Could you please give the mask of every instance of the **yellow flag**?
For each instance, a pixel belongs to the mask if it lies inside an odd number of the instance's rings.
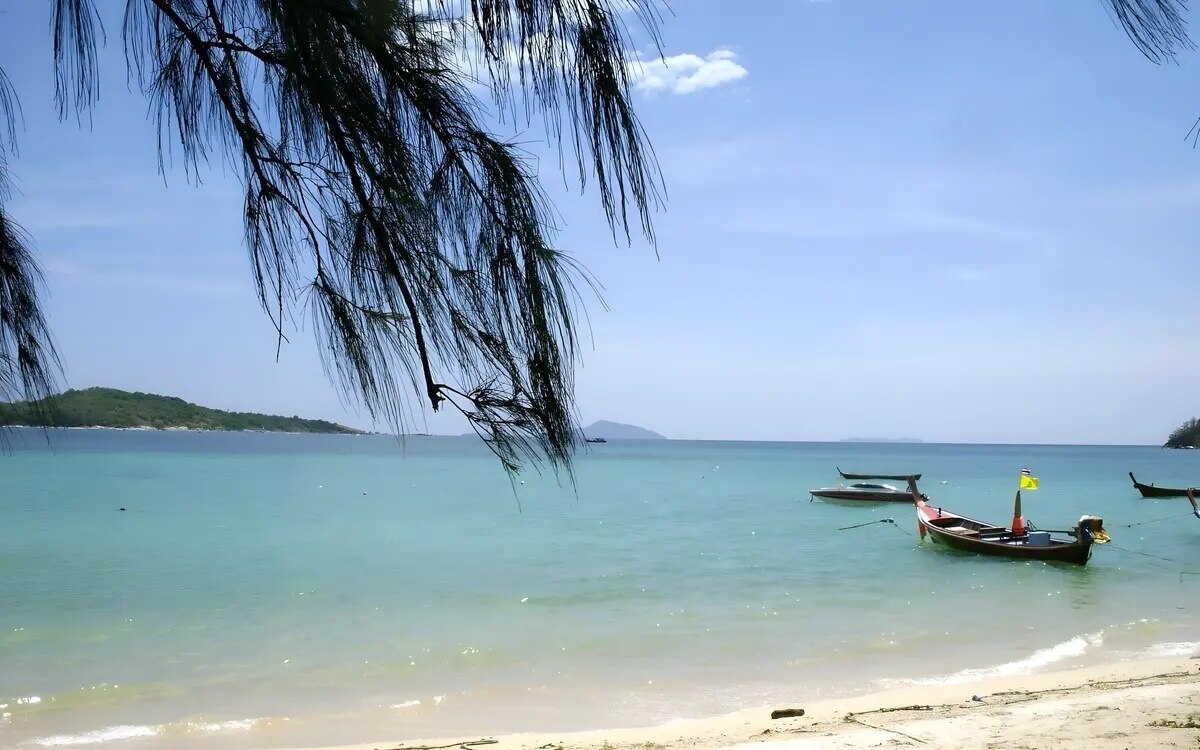
[[[1022,470],[1019,487],[1022,490],[1037,490],[1039,486],[1039,482],[1038,478],[1031,475],[1030,471],[1027,468]]]

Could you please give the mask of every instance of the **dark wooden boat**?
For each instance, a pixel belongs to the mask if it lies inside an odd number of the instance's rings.
[[[585,442],[597,444],[602,443],[607,443],[607,439],[600,437],[595,437],[591,438],[585,438]]]
[[[872,480],[870,479],[904,481],[910,478],[920,481],[922,474],[906,475],[869,474],[851,473],[844,472],[837,466],[838,473],[845,479],[852,480]]]
[[[819,488],[810,490],[810,495],[815,498],[854,502],[901,502],[908,503],[912,502],[911,492],[888,485],[859,483],[847,487],[827,488]]]
[[[910,490],[916,506],[918,530],[922,539],[928,536],[935,542],[960,550],[980,554],[1031,560],[1054,561],[1086,565],[1094,543],[1104,544],[1109,540],[1101,518],[1085,515],[1071,531],[1057,531],[1027,530],[1022,533],[1014,533],[1012,529],[961,516],[931,505],[916,491],[915,482],[910,482]],[[1020,494],[1018,490],[1014,516],[1020,516]],[[1052,537],[1053,533],[1067,534],[1075,538],[1069,540]]]
[[[1132,481],[1135,488],[1146,498],[1171,497],[1186,497],[1188,492],[1188,488],[1170,488],[1144,484],[1137,481],[1133,473],[1129,471],[1129,476]]]

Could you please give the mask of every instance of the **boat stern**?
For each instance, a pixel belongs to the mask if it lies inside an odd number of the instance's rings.
[[[1097,516],[1085,515],[1080,518],[1079,522],[1076,526],[1076,538],[1087,543],[1104,544],[1110,541],[1110,537],[1104,527],[1102,518]]]

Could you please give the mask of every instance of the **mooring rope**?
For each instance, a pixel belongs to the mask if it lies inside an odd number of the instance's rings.
[[[1149,558],[1163,561],[1178,565],[1184,565],[1184,562],[1174,559],[1126,548],[1110,543],[1104,545],[1107,547]],[[1179,571],[1180,583],[1183,583],[1185,575],[1200,575],[1200,572],[1188,571]]]
[[[1191,512],[1185,512],[1185,513],[1154,519],[1123,525],[1119,528],[1131,528],[1145,524],[1175,519],[1187,516],[1192,516],[1195,514]]]
[[[837,530],[846,530],[863,527],[879,523],[886,523],[895,524],[894,518],[884,518],[872,521],[845,527],[838,528]]]
[[[911,533],[906,531],[898,525],[897,525],[894,518],[885,518],[844,527],[838,528],[839,531],[859,528],[882,523],[885,524],[889,524],[902,533],[911,536]]]

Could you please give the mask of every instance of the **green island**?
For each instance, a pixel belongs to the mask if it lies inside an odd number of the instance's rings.
[[[1200,445],[1200,419],[1192,418],[1186,421],[1172,432],[1163,446],[1164,448],[1191,449]]]
[[[200,406],[179,398],[110,388],[94,387],[81,390],[70,390],[37,402],[38,412],[46,416],[41,420],[37,420],[31,401],[0,403],[0,426],[92,427],[136,429],[176,429],[344,434],[362,434],[359,430],[328,421],[278,416],[256,413],[232,412]]]

